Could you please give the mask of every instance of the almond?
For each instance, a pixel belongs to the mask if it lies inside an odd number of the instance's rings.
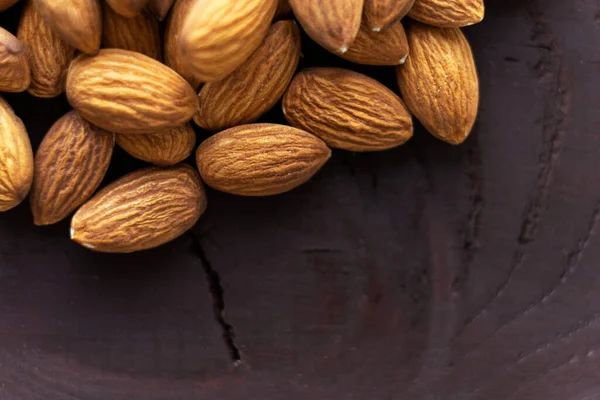
[[[4,29],[0,27],[0,92],[21,92],[25,90],[29,87],[31,79],[31,72],[28,59],[23,46],[19,39]]]
[[[104,8],[103,31],[103,38],[102,40],[104,48],[117,48],[137,52],[158,60],[162,58],[161,40],[159,30],[159,22],[148,11],[144,11],[132,18],[126,18],[115,12],[112,8],[105,4]]]
[[[317,135],[331,147],[360,152],[389,149],[401,145],[411,138],[413,128],[411,116],[400,98],[389,89],[377,81],[364,75],[352,71],[336,68],[312,68],[301,71],[293,80],[284,97],[283,108],[286,118],[291,125]]]
[[[18,2],[20,0],[0,0],[0,11],[3,11],[9,8]]]
[[[467,138],[475,122],[478,110],[479,96],[478,78],[472,52],[467,40],[458,28],[438,28],[414,22],[408,32],[408,37],[411,54],[404,66],[397,67],[397,74],[400,91],[408,107],[430,133],[443,141],[453,144],[460,144]]]
[[[261,45],[246,62],[226,78],[220,81],[208,83],[203,86],[199,95],[199,107],[194,119],[200,127],[210,130],[220,130],[237,125],[253,122],[274,106],[277,101],[282,97],[296,70],[300,58],[301,44],[299,28],[291,21],[281,21],[272,25],[267,36]]]
[[[416,0],[414,5],[407,15],[416,20],[431,25],[441,27],[462,27],[472,25],[482,21],[485,13],[484,0]]]
[[[56,122],[45,136],[35,156],[35,176],[30,198],[31,206],[35,224],[39,226],[53,224],[62,220],[84,203],[96,190],[101,183],[109,166],[115,142],[115,135],[94,126],[87,122],[75,111],[70,111]]]
[[[290,0],[279,0],[274,19],[282,19],[290,17],[292,13],[292,9],[290,4]]]
[[[396,22],[380,31],[373,31],[363,22],[356,38],[346,53],[340,55],[340,57],[353,62],[367,65],[394,66],[404,63],[409,53],[409,48],[407,39],[404,28],[401,21],[397,20]]]
[[[379,31],[405,16],[414,5],[415,0],[365,0],[364,9],[364,19],[367,26],[374,31]]]
[[[95,56],[80,55],[72,62],[67,79],[67,97],[72,106],[87,120],[104,129],[118,133],[147,133],[181,125],[191,120],[197,108],[197,95],[189,84],[178,74],[166,66],[151,58],[135,52],[117,49],[103,49]]]
[[[45,98],[55,97],[64,92],[67,69],[75,54],[75,49],[64,41],[50,26],[37,11],[32,1],[27,1],[24,7],[18,29],[17,35],[24,47],[29,60],[31,72],[31,82],[27,92],[35,96]]]
[[[165,18],[172,6],[175,0],[150,0],[148,7],[151,12],[155,15],[157,19],[161,21]]]
[[[337,54],[342,54],[346,52],[354,40],[360,28],[363,9],[363,0],[290,0],[294,14],[308,35],[319,44],[330,51]]]
[[[131,18],[141,13],[146,6],[149,2],[149,0],[106,0],[109,5],[119,14],[125,17]]]
[[[183,23],[178,51],[184,66],[198,81],[207,82],[221,80],[230,74],[242,64],[259,46],[265,37],[275,13],[278,0],[221,0],[217,1],[201,0],[193,4]]]
[[[61,38],[74,47],[88,54],[94,54],[99,50],[100,46],[102,31],[102,13],[99,0],[32,0],[36,6],[38,11]]]
[[[176,0],[168,20],[165,30],[164,57],[165,64],[174,70],[186,79],[195,90],[199,88],[201,81],[194,77],[184,66],[183,57],[179,55],[178,48],[180,41],[184,20],[195,0]]]
[[[0,211],[6,211],[15,207],[21,203],[27,195],[30,189],[33,177],[33,154],[29,137],[25,127],[20,118],[15,115],[13,110],[10,106],[4,99],[0,98]]]
[[[309,133],[288,126],[272,124],[252,124],[240,126],[223,131],[204,141],[197,150],[196,159],[201,176],[208,185],[218,190],[244,196],[266,196],[286,192],[308,181],[330,158],[331,152],[324,142]]]
[[[141,160],[152,163],[159,166],[168,166],[176,164],[186,159],[193,152],[196,142],[196,135],[190,124],[187,124],[172,128],[168,128],[161,132],[149,134],[125,135],[121,134],[117,135],[117,144],[124,150],[132,156]]]
[[[168,168],[151,167],[134,172],[116,181],[100,191],[88,202],[81,207],[73,217],[71,224],[71,239],[87,248],[100,252],[119,253],[126,253],[153,248],[175,239],[193,227],[205,210],[207,201],[204,189],[197,172],[187,164]]]

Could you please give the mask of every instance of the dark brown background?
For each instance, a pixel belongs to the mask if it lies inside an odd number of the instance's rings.
[[[69,241],[67,222],[48,228],[34,228],[27,204],[0,216],[0,400],[251,399],[595,399],[600,398],[600,170],[600,113],[600,2],[596,0],[488,0],[486,22],[466,30],[474,49],[481,77],[481,113],[475,132],[463,147],[449,147],[419,129],[410,144],[396,150],[374,154],[353,154],[336,151],[330,163],[308,184],[288,194],[264,199],[239,198],[210,191],[208,212],[191,233],[159,249],[132,255],[93,254]],[[65,99],[39,100],[23,94],[5,96],[28,126],[35,148],[50,125],[68,109]],[[305,40],[303,64],[349,66]],[[117,151],[107,182],[143,165]],[[395,88],[394,68],[358,68]],[[19,7],[0,15],[0,24],[14,31]],[[278,107],[268,119],[282,120]]]

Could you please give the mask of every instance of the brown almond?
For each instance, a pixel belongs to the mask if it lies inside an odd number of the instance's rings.
[[[31,72],[31,80],[28,92],[36,97],[49,98],[55,97],[64,92],[67,69],[75,54],[75,49],[63,40],[50,26],[36,9],[32,1],[27,1],[22,12],[20,23],[17,32],[17,36],[24,47],[29,60]]]
[[[185,69],[198,80],[204,82],[218,81],[229,75],[243,63],[260,45],[267,33],[277,7],[277,0],[221,0],[217,1],[198,1],[193,4],[183,23],[180,40],[177,51]]]
[[[117,133],[147,133],[181,125],[191,120],[197,108],[197,95],[190,85],[179,75],[171,69],[157,61],[139,53],[118,49],[102,49],[97,55],[92,57],[81,55],[74,60],[69,69],[66,92],[69,102],[85,119],[102,128]]]
[[[300,58],[301,42],[299,29],[293,21],[281,21],[272,25],[267,36],[261,45],[245,63],[223,80],[205,84],[199,92],[199,107],[194,119],[199,126],[208,130],[221,130],[237,125],[253,122],[266,112],[272,108],[283,95],[295,72]]]
[[[21,92],[25,90],[29,87],[31,79],[31,72],[28,59],[23,46],[19,39],[4,29],[0,27],[0,92]]]
[[[363,0],[290,0],[294,14],[308,35],[315,41],[325,48],[334,53],[339,54],[345,53],[351,45],[359,31],[360,27],[363,10]]]
[[[162,21],[166,16],[173,5],[174,0],[150,0],[148,7],[150,11],[154,14],[159,21]]]
[[[67,113],[54,124],[45,136],[35,156],[35,176],[30,198],[31,206],[35,224],[39,226],[57,223],[67,217],[87,200],[96,190],[101,183],[109,166],[115,142],[115,135],[94,126],[83,119],[75,110]]]
[[[175,167],[165,168],[151,167],[137,171],[125,176],[101,190],[94,197],[81,207],[73,217],[71,223],[71,239],[87,248],[100,252],[119,253],[128,253],[153,248],[173,240],[192,228],[206,209],[207,200],[203,186],[196,171],[188,165],[180,165]]]
[[[408,37],[411,55],[403,66],[397,68],[398,82],[402,96],[411,111],[431,134],[444,141],[453,144],[460,144],[468,137],[476,120],[479,100],[479,89],[477,72],[470,45],[459,28],[438,28],[414,22],[408,32]]]
[[[401,145],[412,137],[413,126],[411,116],[400,98],[389,89],[377,81],[364,75],[348,70],[337,68],[310,68],[302,71],[295,76],[284,97],[283,110],[286,118],[291,125],[316,135],[322,139],[331,147],[358,152],[384,150]]]
[[[0,98],[0,211],[6,211],[15,207],[21,203],[26,197],[29,192],[32,182],[34,170],[33,165],[33,154],[29,137],[25,127],[20,118],[15,115],[13,110],[10,106],[4,99]]]
[[[289,18],[290,17],[292,13],[292,9],[290,4],[290,0],[279,0],[278,2],[278,6],[276,11],[274,19],[278,20],[281,19]]]
[[[168,128],[158,133],[146,134],[127,135],[119,134],[116,140],[118,145],[124,150],[132,156],[141,160],[152,163],[158,166],[167,166],[174,165],[186,159],[193,152],[196,142],[196,135],[190,123],[172,128]]]
[[[221,191],[244,196],[266,196],[286,192],[308,181],[330,158],[331,152],[324,142],[309,133],[288,126],[272,124],[250,124],[229,129],[212,136],[201,144],[196,153],[196,161],[203,180],[210,186]]]
[[[178,51],[178,46],[180,42],[184,19],[188,14],[195,0],[176,0],[174,4],[166,25],[165,31],[164,54],[164,60],[165,64],[174,70],[187,80],[196,91],[200,87],[201,81],[193,76],[193,74],[186,68],[181,56]]]
[[[0,0],[0,12],[5,10],[9,8],[18,2],[20,0]]]
[[[159,23],[157,19],[151,15],[148,11],[144,11],[132,18],[127,18],[115,12],[112,8],[105,4],[104,8],[103,29],[102,43],[104,48],[115,48],[133,51],[146,55],[157,60],[161,60],[162,56],[161,42],[159,30]]]
[[[149,4],[149,0],[106,0],[109,6],[115,10],[119,14],[125,17],[131,18],[136,16],[141,13],[144,8]]]
[[[364,22],[372,31],[380,31],[405,16],[414,5],[415,0],[365,0],[364,9]]]
[[[484,0],[416,0],[414,5],[408,14],[411,18],[429,25],[440,27],[463,27],[475,24],[482,21],[485,13]]]

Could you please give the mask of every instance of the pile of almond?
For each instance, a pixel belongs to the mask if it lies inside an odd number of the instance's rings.
[[[73,109],[58,120],[47,133],[34,157],[26,127],[7,102],[0,98],[0,212],[16,207],[29,195],[35,225],[53,224],[71,216],[71,238],[85,247],[101,252],[131,252],[156,247],[181,235],[196,223],[208,205],[202,181],[214,189],[242,196],[266,196],[286,192],[308,181],[329,159],[332,148],[356,152],[384,150],[405,144],[413,135],[413,114],[433,136],[455,145],[467,139],[476,119],[479,97],[478,79],[471,49],[460,28],[480,22],[485,14],[482,0],[26,0],[16,36],[0,27],[0,92],[28,92],[34,96],[49,98],[65,93]],[[358,64],[395,66],[401,98],[381,83],[360,73],[338,68],[313,68],[297,71],[302,49],[300,27],[318,44],[342,58]],[[97,192],[109,165],[115,143],[134,157],[155,165],[125,176]],[[282,110],[290,126],[255,122],[282,99]],[[195,168],[182,163],[196,149],[196,136],[190,121],[214,134],[197,147]],[[1,12],[19,0],[0,0]],[[167,20],[163,36],[161,21]]]

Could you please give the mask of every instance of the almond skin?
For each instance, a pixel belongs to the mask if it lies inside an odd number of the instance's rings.
[[[431,134],[440,139],[451,144],[460,144],[469,136],[477,116],[479,99],[478,77],[470,45],[459,28],[438,28],[414,22],[408,32],[408,37],[411,55],[403,66],[397,68],[398,82],[402,96],[411,111]]]
[[[33,154],[29,137],[25,127],[20,118],[15,115],[13,110],[10,106],[4,99],[0,98],[0,211],[6,211],[15,207],[23,201],[29,192],[32,182],[34,170],[33,165]]]
[[[117,135],[117,144],[124,150],[132,156],[141,160],[152,163],[158,166],[169,166],[174,165],[186,159],[193,152],[196,142],[196,135],[190,124],[187,124],[172,128],[168,128],[161,132],[149,134],[125,135],[121,134]]]
[[[29,87],[31,79],[31,72],[28,59],[24,49],[19,39],[4,29],[0,27],[0,92],[21,92],[25,90]]]
[[[286,192],[308,181],[330,158],[331,152],[324,142],[309,133],[288,126],[272,124],[250,124],[229,129],[212,136],[201,144],[196,153],[196,160],[201,176],[208,185],[218,190],[244,196],[267,196]]]
[[[158,20],[147,11],[142,12],[136,16],[131,18],[127,18],[115,12],[112,8],[105,4],[104,10],[102,43],[104,48],[117,48],[137,52],[160,61],[162,57],[161,41],[160,37]]]
[[[354,40],[360,28],[361,21],[363,10],[363,0],[290,0],[294,14],[308,35],[315,41],[328,50],[336,54],[342,54],[346,52]]]
[[[415,0],[365,0],[364,9],[364,19],[367,26],[374,31],[379,31],[390,25],[396,21],[406,16],[410,9],[413,7]]]
[[[208,0],[199,0],[193,4],[183,23],[179,45],[177,50],[184,67],[198,80],[204,82],[209,82],[221,80],[230,74],[242,64],[260,45],[267,33],[276,10],[278,0],[220,0],[216,1]]]
[[[283,106],[285,117],[291,125],[316,135],[322,139],[331,147],[358,152],[384,150],[399,146],[411,138],[413,129],[411,116],[400,98],[390,90],[375,80],[364,75],[352,71],[336,68],[311,68],[300,72],[293,80],[284,97]]]
[[[414,5],[408,14],[411,18],[429,25],[440,27],[463,27],[475,24],[482,21],[485,13],[484,0],[416,0]]]
[[[186,68],[182,59],[178,52],[178,48],[182,32],[183,23],[191,8],[195,0],[176,0],[167,22],[165,30],[164,53],[164,60],[165,64],[174,70],[187,80],[196,91],[200,87],[201,81],[194,77],[192,73]]]
[[[109,6],[110,6],[119,14],[125,17],[130,18],[134,17],[141,13],[144,8],[146,7],[150,0],[106,0]]]
[[[57,121],[50,129],[44,138],[35,156],[35,176],[30,198],[32,212],[35,225],[49,225],[61,221],[83,204],[96,190],[101,183],[109,166],[115,142],[115,135],[96,127],[84,120],[75,110],[69,112]]]
[[[97,55],[92,57],[81,55],[74,60],[70,67],[67,80],[67,97],[70,103],[85,119],[102,128],[117,133],[147,133],[181,125],[191,120],[197,108],[197,95],[190,85],[178,74],[166,66],[151,58],[135,52],[117,49],[102,49]]]
[[[59,35],[64,40],[72,46],[81,51],[88,54],[94,54],[99,50],[101,41],[102,29],[102,12],[99,0],[33,0],[38,11],[46,21]]]
[[[29,0],[24,7],[18,29],[17,36],[24,47],[29,60],[31,72],[31,80],[28,92],[36,97],[49,98],[55,97],[64,92],[66,74],[70,63],[73,59],[76,50],[63,40],[51,27],[37,11],[33,3]]]
[[[246,62],[226,78],[220,81],[208,83],[203,86],[199,94],[199,107],[194,119],[197,124],[204,129],[216,131],[243,124],[253,122],[274,106],[283,95],[295,72],[300,58],[301,46],[300,31],[293,21],[281,21],[272,25],[267,36],[261,45]]]
[[[150,0],[148,7],[150,11],[154,14],[159,21],[161,21],[165,18],[172,6],[175,0]]]
[[[18,2],[20,0],[0,0],[0,11],[3,11],[9,8]]]
[[[376,32],[372,30],[363,22],[356,38],[346,53],[340,55],[340,57],[352,62],[365,65],[394,66],[404,63],[409,53],[409,47],[405,31],[401,21],[398,20],[390,26],[380,31]]]
[[[173,240],[192,228],[206,209],[207,201],[205,192],[197,172],[187,164],[168,168],[149,167],[132,173],[123,177],[100,191],[77,211],[71,222],[71,239],[87,248],[100,252],[119,253],[128,253],[153,248]]]
[[[289,18],[292,13],[292,9],[290,4],[290,0],[279,0],[274,19],[278,20],[280,19]]]

